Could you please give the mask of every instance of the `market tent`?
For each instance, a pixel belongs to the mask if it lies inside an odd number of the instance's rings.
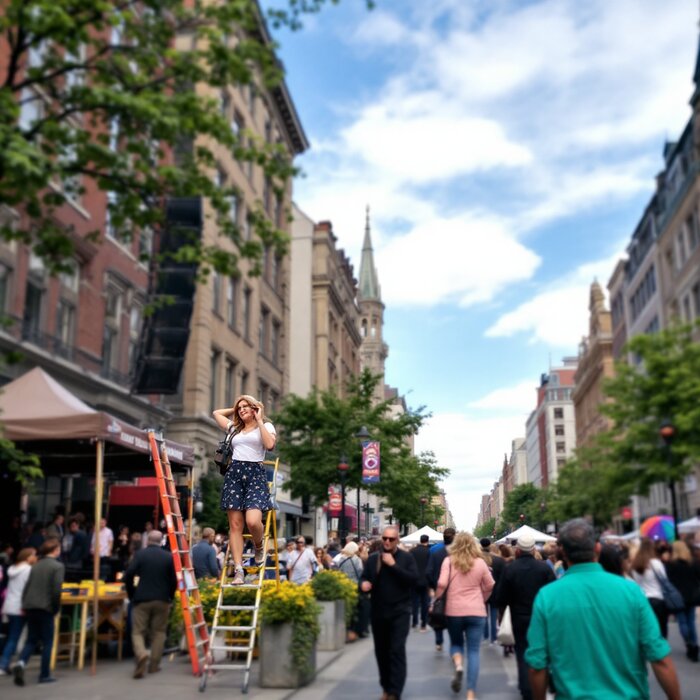
[[[52,452],[57,453],[64,462],[69,456],[73,472],[87,456],[91,468],[94,463],[94,439],[103,440],[113,446],[106,456],[127,457],[123,461],[133,461],[133,452],[149,454],[149,446],[147,432],[114,417],[106,412],[94,410],[70,392],[41,368],[36,367],[3,387],[0,393],[0,420],[5,438],[18,442],[43,443],[42,449],[33,450],[33,445],[22,446],[29,451],[36,451],[50,458]],[[190,467],[194,462],[194,452],[192,447],[166,440],[166,448],[170,461]],[[46,441],[60,441],[63,445],[54,449],[46,449]],[[81,441],[71,446],[71,453],[66,453],[65,441]]]
[[[684,521],[678,523],[678,532],[681,534],[685,534],[694,533],[700,531],[700,516],[694,516],[694,517]]]
[[[533,537],[536,543],[543,543],[556,541],[557,538],[537,530],[527,525],[524,525],[503,537],[497,541],[497,544],[509,543],[513,543],[520,537],[524,535],[529,535]]]
[[[412,533],[400,539],[402,544],[419,544],[421,535],[428,535],[430,543],[434,543],[443,542],[443,534],[426,525]]]
[[[50,465],[52,460],[63,468],[69,467],[71,471],[79,471],[89,465],[95,476],[95,501],[94,520],[97,525],[102,517],[105,460],[122,469],[134,469],[134,453],[150,454],[150,446],[147,432],[118,419],[105,412],[92,409],[40,368],[36,367],[3,387],[0,393],[0,425],[6,438],[18,442],[26,451],[39,453],[43,467]],[[194,452],[192,447],[165,440],[165,447],[170,461],[192,467],[194,461]],[[98,619],[99,594],[99,557],[93,556],[94,595],[92,619]],[[93,635],[91,670],[95,673],[97,654],[97,635]]]

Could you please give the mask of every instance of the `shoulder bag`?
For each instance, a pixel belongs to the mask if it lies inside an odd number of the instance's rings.
[[[233,429],[224,439],[219,442],[214,455],[214,462],[223,477],[226,473],[232,460],[233,448],[231,443],[233,438],[236,433]]]
[[[498,628],[496,640],[501,646],[513,646],[515,643],[512,626],[510,607],[507,606],[504,612]]]
[[[650,564],[653,572],[660,584],[662,591],[664,603],[668,612],[673,613],[679,612],[685,609],[686,605],[681,594],[675,586],[670,581],[667,576],[660,576],[651,563]]]
[[[446,629],[447,625],[447,617],[445,613],[448,589],[452,579],[448,573],[448,583],[443,593],[438,597],[434,601],[428,612],[428,623],[434,630],[438,631]],[[448,557],[450,574],[451,572],[451,562]]]

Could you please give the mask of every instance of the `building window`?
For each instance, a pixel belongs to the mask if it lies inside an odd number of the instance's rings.
[[[227,287],[227,322],[229,327],[235,330],[237,322],[237,301],[239,280],[235,277],[229,277]]]
[[[553,413],[554,420],[555,419],[559,419],[559,420],[563,419],[563,408],[559,407],[558,408],[554,408]]]
[[[238,194],[234,193],[229,196],[229,205],[230,209],[229,211],[231,222],[237,227],[239,223],[240,211],[239,202],[239,198]]]
[[[248,392],[248,388],[249,374],[246,370],[241,373],[240,387],[240,391],[242,395],[247,394]]]
[[[562,425],[555,425],[554,429],[555,435],[556,436],[564,436],[564,426]]]
[[[219,407],[219,377],[221,361],[221,351],[213,349],[211,353],[210,364],[210,409],[213,410]]]
[[[142,305],[136,303],[132,305],[129,316],[129,366],[130,370],[134,369],[140,338],[142,318]]]
[[[566,450],[565,446],[565,442],[556,442],[556,452],[559,453],[564,453]]]
[[[3,263],[0,263],[0,314],[4,314],[7,310],[9,297],[10,281],[10,268]]]
[[[58,303],[56,318],[56,338],[58,342],[59,352],[71,349],[74,344],[75,318],[76,314],[75,306],[66,300],[61,298]]]
[[[265,404],[267,403],[268,386],[266,383],[259,379],[258,386],[258,400]]]
[[[261,308],[259,327],[259,337],[258,350],[260,354],[267,356],[269,314],[269,310],[264,307]]]
[[[150,259],[152,255],[154,237],[153,232],[149,227],[145,227],[140,231],[139,238],[139,258],[144,262]]]
[[[687,236],[689,248],[692,253],[697,247],[699,242],[698,238],[697,221],[695,213],[694,211],[687,217],[685,227],[686,225]]]
[[[221,276],[217,271],[213,271],[212,276],[212,310],[215,314],[220,315],[221,291]]]
[[[692,321],[691,300],[689,295],[685,295],[683,299],[683,313],[685,323],[690,323]]]
[[[39,340],[41,325],[42,306],[44,290],[43,284],[31,279],[27,279],[26,290],[25,305],[23,319],[23,338],[30,340],[35,342]]]
[[[279,256],[275,254],[272,254],[270,262],[270,285],[276,292],[279,291],[279,287],[281,266],[281,260]]]
[[[221,90],[219,100],[220,112],[223,117],[228,119],[230,114],[231,102],[231,98],[226,90]],[[233,122],[232,127],[233,129]]]
[[[244,338],[249,341],[250,337],[250,325],[251,303],[251,298],[252,292],[250,288],[245,288],[243,296],[243,313],[242,315],[243,329],[242,329]]]
[[[700,318],[700,283],[696,283],[692,288],[692,293],[693,301],[695,316]]]
[[[557,467],[560,468],[564,467],[566,463],[566,459],[560,458],[556,460]]]
[[[225,391],[224,402],[227,406],[233,404],[235,400],[235,377],[237,364],[232,358],[227,358],[225,366]]]
[[[256,103],[257,99],[255,86],[253,83],[249,83],[248,88],[248,109],[252,119],[255,120],[256,110]]]
[[[270,358],[271,362],[275,365],[279,365],[279,350],[281,331],[281,324],[276,320],[272,322],[271,335]]]
[[[113,370],[119,369],[119,339],[121,322],[122,306],[122,294],[121,290],[114,286],[108,285],[106,289],[105,306],[105,321],[103,337],[102,364],[103,371],[108,374]]]
[[[684,231],[682,230],[678,232],[676,239],[677,255],[678,253],[677,266],[679,270],[680,270],[686,262],[687,256]]]
[[[268,408],[269,413],[276,411],[279,405],[279,393],[275,391],[270,391],[269,397]]]

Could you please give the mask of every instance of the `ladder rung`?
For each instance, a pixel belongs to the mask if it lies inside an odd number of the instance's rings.
[[[219,610],[238,611],[255,610],[257,606],[253,605],[219,605],[218,608]]]
[[[212,626],[212,631],[216,630],[217,631],[230,631],[245,632],[249,632],[255,629],[255,626],[224,626],[218,625],[213,627]]]
[[[163,495],[167,498],[176,499],[180,498],[177,495],[165,494]]]
[[[261,586],[261,584],[222,584],[222,588],[245,589],[259,589]]]
[[[247,664],[211,664],[205,667],[208,670],[219,670],[242,669],[246,669],[248,668]]]
[[[178,535],[184,535],[187,534],[183,531],[173,531],[173,534]]]
[[[250,645],[240,646],[223,646],[218,645],[211,647],[210,651],[219,651],[245,653],[249,652],[251,650]]]
[[[210,639],[201,639],[194,643],[194,646],[197,647],[203,646],[209,644]]]
[[[204,626],[206,626],[206,622],[204,621],[200,622],[198,622],[191,625],[191,626],[193,629],[198,628]]]

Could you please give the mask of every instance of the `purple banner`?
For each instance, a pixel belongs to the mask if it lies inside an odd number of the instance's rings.
[[[373,483],[379,483],[380,479],[380,443],[377,441],[368,441],[362,443],[362,483],[368,484]]]

